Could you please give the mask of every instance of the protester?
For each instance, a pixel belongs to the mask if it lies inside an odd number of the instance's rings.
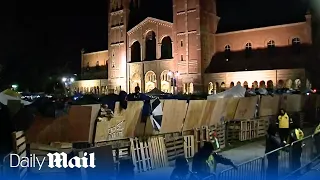
[[[175,162],[175,167],[172,172],[170,178],[170,180],[187,180],[190,174],[188,161],[182,156],[179,157],[178,156]]]
[[[275,179],[276,180],[278,177],[278,157],[279,153],[278,151],[274,151],[275,150],[279,148],[283,145],[281,141],[276,137],[276,129],[275,125],[270,124],[268,130],[267,129],[266,142],[266,146],[265,153],[267,154],[268,164],[267,171],[266,176],[267,174],[267,180],[271,180]],[[273,150],[274,152],[272,152]]]
[[[214,147],[212,143],[210,142],[205,142],[203,146],[200,149],[194,156],[192,164],[192,169],[193,173],[196,173],[199,178],[202,179],[209,176],[213,174],[210,170],[215,169],[216,164],[221,163],[221,164],[233,166],[235,168],[237,168],[231,160],[224,157],[213,152],[214,151]]]
[[[285,143],[286,143],[287,140],[289,135],[290,131],[289,127],[290,121],[288,114],[286,113],[284,109],[280,109],[280,112],[278,117],[278,121],[277,123],[279,127],[279,132],[280,140]]]
[[[302,149],[304,145],[302,141],[300,141],[304,138],[304,134],[300,127],[299,123],[294,123],[293,125],[293,129],[290,133],[289,139],[289,143],[291,143],[291,151],[289,152],[293,153],[291,155],[292,159],[291,163],[292,171],[294,171],[300,168],[301,166],[301,159]],[[299,142],[296,142],[297,141]]]
[[[316,148],[316,154],[317,152],[316,157],[317,155],[320,159],[320,123],[316,128],[313,134],[314,142],[314,144]]]

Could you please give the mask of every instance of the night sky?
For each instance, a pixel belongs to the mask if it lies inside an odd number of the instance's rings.
[[[34,90],[41,88],[43,82],[55,73],[66,73],[64,72],[76,73],[80,73],[80,51],[83,47],[88,52],[107,49],[107,42],[108,0],[76,1],[62,1],[58,0],[52,1],[19,1],[9,0],[4,8],[4,12],[1,17],[3,21],[0,36],[1,43],[0,63],[5,67],[0,76],[0,84],[2,85],[16,82],[23,87],[33,87]],[[218,14],[221,18],[218,31],[222,32],[294,22],[303,21],[307,6],[307,0],[218,0],[217,4]],[[165,20],[172,21],[172,7],[163,7],[163,5],[170,4],[170,0],[143,0],[144,17],[148,15]],[[159,8],[156,10],[151,7]]]

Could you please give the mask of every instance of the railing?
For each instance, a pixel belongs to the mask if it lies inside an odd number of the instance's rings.
[[[294,177],[298,176],[303,173],[303,170],[318,159],[320,156],[319,146],[317,151],[316,145],[320,146],[320,142],[315,143],[316,139],[312,136],[308,136],[303,139],[270,152],[261,157],[248,161],[239,165],[237,170],[233,168],[222,171],[218,174],[217,179],[220,180],[231,180],[229,179],[245,180],[249,179],[255,180],[288,179],[288,177]],[[302,147],[301,157],[299,157],[299,146],[303,146]]]

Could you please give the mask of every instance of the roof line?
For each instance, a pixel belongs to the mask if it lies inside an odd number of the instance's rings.
[[[306,23],[305,20],[304,22],[292,23],[280,25],[270,26],[258,28],[247,29],[245,30],[234,31],[222,33],[217,33],[216,36],[220,36],[233,34],[242,33],[257,31],[266,30],[277,28],[289,27],[293,26],[302,25]]]
[[[158,19],[152,17],[148,17],[146,18],[138,24],[129,30],[127,33],[130,34],[135,30],[137,29],[145,23],[150,20],[157,21],[161,23],[168,24],[166,25],[172,26],[173,24],[173,23],[166,21]]]
[[[100,50],[102,51],[98,51],[87,53],[82,54],[84,55],[89,55],[101,53],[106,52],[108,52],[108,50]]]

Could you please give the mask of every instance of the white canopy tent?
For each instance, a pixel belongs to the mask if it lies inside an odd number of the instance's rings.
[[[207,99],[208,100],[215,100],[220,98],[237,97],[245,97],[246,89],[241,86],[242,85],[237,85],[232,88],[220,93],[208,96]]]
[[[2,105],[6,105],[8,104],[8,100],[20,100],[22,104],[26,105],[30,105],[32,103],[21,99],[17,97],[10,96],[6,94],[3,92],[1,92],[0,95],[0,103],[4,104]]]

